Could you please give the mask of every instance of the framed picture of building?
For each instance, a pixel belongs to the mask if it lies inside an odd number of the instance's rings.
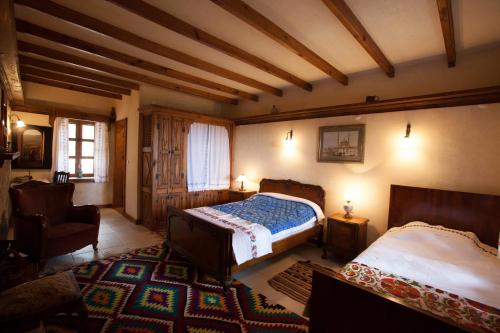
[[[349,162],[354,162],[363,163],[364,159],[364,148],[365,128],[365,124],[357,124],[355,125],[329,126],[321,127],[319,129],[318,162],[338,162],[342,163]]]

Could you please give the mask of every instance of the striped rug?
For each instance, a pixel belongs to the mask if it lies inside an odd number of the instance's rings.
[[[306,305],[310,296],[312,285],[312,275],[314,270],[330,275],[336,273],[334,270],[308,261],[299,261],[284,271],[276,275],[268,281],[271,287],[291,298],[305,305]]]

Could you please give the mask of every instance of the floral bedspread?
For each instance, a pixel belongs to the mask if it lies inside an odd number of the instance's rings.
[[[441,290],[392,274],[384,272],[372,267],[354,262],[350,262],[341,270],[340,275],[345,279],[355,283],[385,296],[393,296],[400,299],[409,305],[451,320],[468,330],[482,332],[500,332],[500,310]]]

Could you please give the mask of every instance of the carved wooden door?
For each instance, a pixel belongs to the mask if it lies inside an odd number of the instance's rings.
[[[170,178],[169,175],[170,144],[171,117],[160,113],[156,114],[156,129],[158,146],[157,150],[156,171],[156,188],[159,190],[163,189],[168,190]]]
[[[169,170],[170,174],[170,190],[173,192],[184,192],[186,189],[185,151],[186,131],[184,119],[173,117],[171,123],[171,127],[170,166]]]

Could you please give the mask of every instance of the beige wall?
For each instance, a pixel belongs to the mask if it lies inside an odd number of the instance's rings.
[[[139,129],[139,114],[138,110],[139,106],[139,91],[132,91],[131,96],[124,96],[123,100],[115,102],[117,116],[117,120],[127,118],[127,138],[126,175],[125,212],[135,219],[138,219],[138,171],[139,161],[138,157]]]
[[[379,69],[349,75],[349,85],[344,86],[332,79],[325,80],[313,83],[313,91],[309,92],[293,86],[284,89],[283,98],[268,94],[260,94],[258,103],[241,99],[238,106],[222,105],[223,113],[226,117],[236,117],[270,113],[273,105],[276,105],[280,112],[342,104],[364,102],[367,95],[376,95],[383,99],[387,99],[464,89],[476,88],[500,84],[500,67],[497,62],[500,57],[500,45],[496,44],[487,48],[458,53],[456,68],[448,68],[444,55],[409,63],[396,65],[396,73],[394,78],[389,78]]]
[[[114,104],[114,99],[88,94],[34,83],[23,81],[23,89],[26,101],[37,104],[44,104],[49,103],[53,106],[55,105],[63,107],[66,106],[79,110],[86,112],[109,115],[110,111]]]
[[[155,104],[178,109],[201,113],[216,116],[220,116],[222,111],[220,103],[209,100],[188,95],[146,84],[141,84],[140,91],[140,105],[143,106]]]
[[[500,142],[500,103],[481,106],[471,106],[423,110],[361,116],[357,117],[352,116],[241,126],[236,127],[235,144],[234,175],[244,173],[253,182],[247,186],[256,189],[261,178],[291,179],[320,185],[326,190],[326,214],[341,210],[346,192],[352,192],[355,214],[370,218],[369,231],[369,243],[386,231],[388,211],[390,184],[397,184],[494,194],[500,195],[500,155],[498,146]],[[366,124],[366,141],[365,160],[363,164],[349,163],[317,163],[318,127],[344,124]],[[282,145],[286,134],[291,128],[294,132],[294,146],[289,151]],[[412,128],[410,145],[405,144],[403,138],[407,122],[411,122]]]

